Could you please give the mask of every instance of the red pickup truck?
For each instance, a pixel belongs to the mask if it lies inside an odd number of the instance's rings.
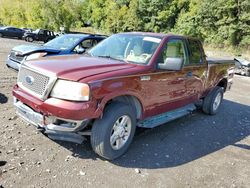
[[[187,114],[199,107],[207,114],[213,115],[217,113],[223,98],[223,93],[231,87],[234,70],[234,60],[226,60],[206,59],[201,42],[196,39],[169,34],[132,32],[113,35],[102,42],[81,56],[70,56],[50,57],[29,61],[23,64],[18,75],[18,80],[13,90],[14,104],[20,117],[39,128],[51,139],[82,143],[85,138],[90,136],[92,148],[99,155],[110,160],[117,158],[126,152],[133,139],[136,127],[152,128]]]

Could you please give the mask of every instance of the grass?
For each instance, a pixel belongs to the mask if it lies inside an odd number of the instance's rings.
[[[243,48],[237,47],[231,47],[233,46],[227,47],[228,46],[220,47],[212,45],[205,44],[204,47],[205,50],[207,55],[209,56],[222,57],[232,57],[241,56],[243,58],[250,60],[250,49]]]

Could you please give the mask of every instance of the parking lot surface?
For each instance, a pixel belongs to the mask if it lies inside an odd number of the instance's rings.
[[[63,142],[55,142],[38,132],[33,126],[29,125],[16,116],[12,101],[11,91],[16,81],[17,73],[8,69],[5,65],[5,61],[9,52],[14,46],[28,43],[19,40],[0,38],[0,187],[50,187],[172,187],[176,188],[191,187],[250,187],[250,77],[235,76],[232,90],[225,94],[223,103],[218,114],[214,116],[209,116],[197,111],[192,114],[156,128],[148,130],[139,130],[128,152],[122,157],[111,162],[99,158],[92,150],[88,141],[81,145]]]

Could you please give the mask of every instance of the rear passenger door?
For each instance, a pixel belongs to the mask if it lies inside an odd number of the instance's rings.
[[[185,61],[183,69],[187,74],[186,83],[186,91],[188,96],[190,96],[190,100],[193,101],[198,100],[201,96],[202,91],[203,93],[207,72],[207,65],[205,60],[205,56],[203,53],[202,47],[201,43],[197,40],[193,39],[187,39],[188,54],[189,58],[188,61]]]
[[[5,35],[10,37],[14,37],[15,35],[14,28],[7,28],[6,30],[6,34]]]
[[[36,37],[39,41],[43,41],[45,39],[46,31],[44,30],[40,30],[37,36]]]

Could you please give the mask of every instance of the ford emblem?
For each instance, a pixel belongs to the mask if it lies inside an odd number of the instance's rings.
[[[31,76],[26,76],[25,79],[26,83],[30,85],[32,85],[34,82],[34,78]]]

